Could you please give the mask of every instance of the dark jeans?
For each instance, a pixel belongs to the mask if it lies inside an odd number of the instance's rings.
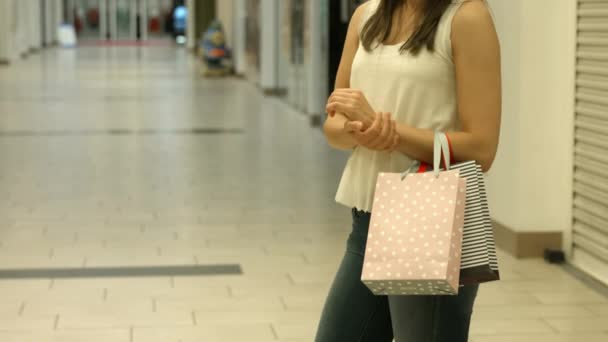
[[[458,296],[374,296],[361,281],[361,274],[370,218],[370,213],[353,210],[353,229],[347,241],[347,249],[326,301],[315,341],[320,342],[391,342],[394,336],[396,342],[467,342],[468,338],[470,321],[477,292],[478,285],[461,287]]]

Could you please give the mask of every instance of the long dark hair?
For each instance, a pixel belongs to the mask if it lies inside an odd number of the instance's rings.
[[[442,16],[453,0],[425,0],[422,16],[422,22],[406,42],[401,47],[400,51],[404,52],[408,51],[416,56],[425,46],[429,51],[433,52],[435,48],[435,37],[437,32],[437,28]],[[371,51],[374,47],[375,43],[383,42],[389,38],[393,25],[393,14],[408,0],[380,0],[377,10],[369,19],[365,24],[361,33],[361,38],[362,44],[366,51]]]

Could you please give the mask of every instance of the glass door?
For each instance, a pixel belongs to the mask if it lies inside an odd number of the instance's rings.
[[[168,37],[171,30],[167,27],[174,8],[173,0],[64,0],[65,8],[65,16],[68,22],[73,24],[80,40],[116,40],[129,41],[154,39]]]
[[[147,28],[147,36],[151,38],[157,38],[166,36],[166,21],[170,14],[171,10],[170,4],[167,3],[160,0],[144,0],[145,12],[145,17],[144,21]]]
[[[86,40],[97,39],[102,36],[102,23],[101,12],[103,8],[102,4],[104,0],[71,0],[66,2],[66,12],[68,21],[73,25],[78,36],[79,40]]]
[[[116,38],[120,40],[136,40],[136,33],[137,1],[123,0],[115,0],[115,7],[112,14],[116,16]]]

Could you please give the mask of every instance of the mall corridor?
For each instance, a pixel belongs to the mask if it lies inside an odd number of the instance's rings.
[[[350,223],[350,211],[335,204],[333,198],[346,155],[329,149],[320,130],[309,126],[307,119],[274,97],[263,97],[256,87],[241,79],[207,80],[199,77],[197,61],[185,50],[168,47],[140,48],[90,48],[70,50],[49,49],[0,70],[0,226],[0,342],[269,342],[312,342],[323,301],[342,254]],[[576,279],[559,266],[549,266],[539,259],[516,260],[505,253],[499,253],[503,281],[482,285],[472,328],[473,342],[608,342],[608,297]]]

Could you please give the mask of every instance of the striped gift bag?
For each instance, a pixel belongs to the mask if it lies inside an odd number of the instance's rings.
[[[499,273],[494,236],[487,198],[483,173],[480,166],[472,161],[452,165],[452,169],[460,171],[461,176],[467,180],[467,186],[465,206],[464,227],[461,266],[460,279],[460,283],[464,285],[473,284],[497,280],[499,280]]]
[[[465,285],[494,281],[500,279],[493,229],[489,209],[483,172],[480,166],[473,160],[452,165],[450,169],[459,170],[460,174],[467,182],[462,253],[461,261],[460,284]],[[448,137],[443,133],[438,133],[444,151],[451,151]]]

